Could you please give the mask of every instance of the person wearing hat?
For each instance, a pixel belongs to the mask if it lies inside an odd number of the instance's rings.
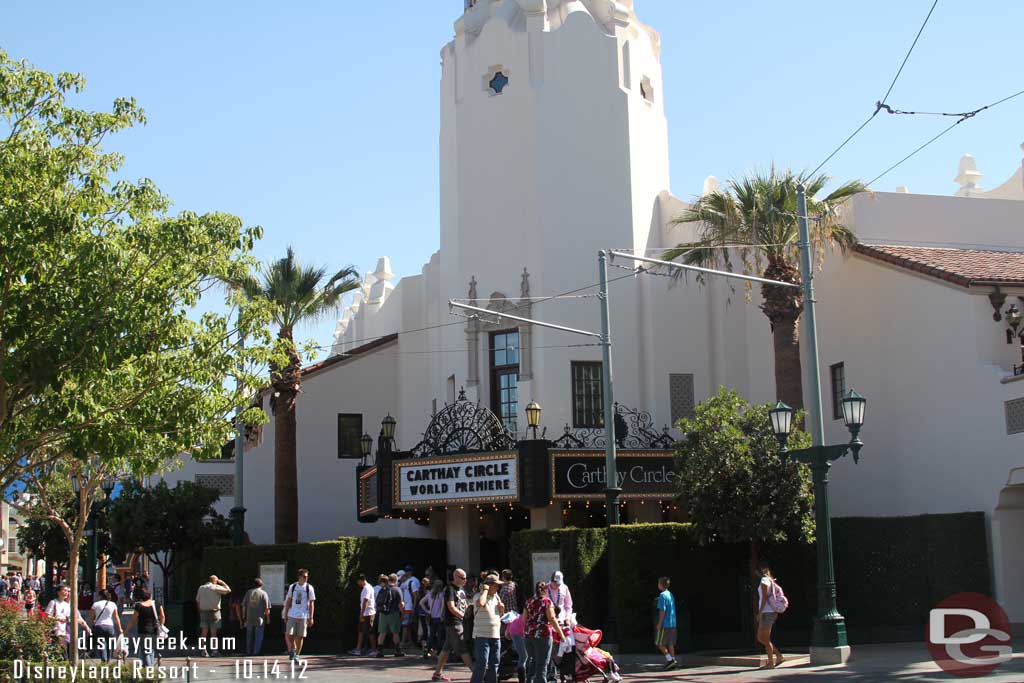
[[[402,612],[402,638],[403,646],[412,646],[416,640],[415,630],[417,625],[415,612],[421,593],[421,582],[416,578],[413,566],[406,566],[404,570],[398,573],[404,606]]]
[[[475,664],[470,683],[498,683],[499,677],[501,616],[506,609],[498,596],[498,589],[504,584],[496,573],[490,573],[485,576],[473,601],[474,611],[474,623],[473,632],[475,656]]]
[[[548,587],[548,596],[556,610],[560,622],[567,623],[573,611],[573,603],[571,594],[568,587],[565,583],[562,571],[555,571],[552,576],[551,581]]]

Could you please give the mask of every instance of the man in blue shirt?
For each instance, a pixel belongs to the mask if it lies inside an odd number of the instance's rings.
[[[671,580],[667,577],[661,577],[658,581],[658,586],[660,593],[657,601],[658,617],[656,632],[656,645],[666,659],[664,670],[671,670],[678,667],[675,652],[675,646],[677,635],[676,605],[673,594],[669,590]]]

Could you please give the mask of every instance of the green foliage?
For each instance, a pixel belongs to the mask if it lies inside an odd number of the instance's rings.
[[[734,391],[722,388],[719,393],[698,406],[692,419],[681,420],[677,426],[686,435],[677,445],[678,486],[682,503],[694,525],[696,538],[705,543],[716,541],[755,543],[786,540],[811,540],[813,536],[813,495],[809,468],[791,459],[782,459],[771,426],[767,405],[751,406]],[[789,440],[790,448],[797,449],[810,445],[807,433],[795,429]]]
[[[833,521],[834,548],[840,610],[854,629],[869,626],[883,638],[887,627],[925,624],[932,607],[941,600],[955,593],[967,590],[992,595],[992,587],[984,512],[931,515],[899,518],[840,518]],[[870,586],[870,590],[855,590],[857,585]]]
[[[213,508],[221,496],[217,490],[188,481],[180,481],[173,489],[162,480],[150,489],[134,481],[126,484],[111,504],[109,519],[111,535],[118,546],[141,552],[164,571],[164,595],[169,595],[169,579],[177,564],[199,556],[205,547],[230,537],[229,523]]]
[[[671,259],[682,257],[686,263],[708,266],[732,266],[730,250],[721,248],[725,245],[735,247],[747,272],[760,273],[768,262],[796,263],[798,259],[797,185],[802,182],[806,186],[807,211],[812,220],[809,224],[812,246],[821,254],[825,248],[835,246],[845,250],[856,243],[856,237],[842,222],[839,207],[852,196],[867,189],[860,181],[848,181],[821,199],[816,197],[832,179],[825,175],[797,174],[788,170],[780,172],[773,167],[767,173],[757,172],[745,177],[728,181],[725,188],[699,196],[675,223],[696,222],[700,224],[698,241],[679,245],[667,251],[664,257]]]
[[[301,322],[318,319],[335,310],[343,295],[359,287],[358,273],[350,266],[341,269],[329,277],[326,268],[310,266],[302,263],[296,258],[293,249],[289,245],[285,257],[260,266],[259,277],[249,276],[233,281],[251,300],[271,302],[272,306],[274,323],[291,338],[292,330]]]
[[[41,511],[27,512],[22,523],[18,526],[16,534],[19,548],[23,554],[65,565],[68,563],[68,542],[59,524],[46,516]],[[97,532],[97,552],[108,556],[109,560],[116,564],[123,560],[124,554],[112,544],[107,512],[102,505],[96,504],[94,512]],[[62,512],[63,519],[73,519],[77,513],[74,505],[68,505]],[[83,538],[79,550],[84,553],[87,546],[87,539]]]
[[[123,158],[102,148],[106,137],[144,121],[143,112],[132,99],[116,99],[111,112],[90,112],[69,107],[64,97],[84,89],[82,76],[63,73],[55,76],[13,60],[0,49],[0,177],[0,394],[0,452],[21,456],[4,460],[0,475],[4,489],[20,475],[71,456],[91,457],[135,473],[152,472],[183,452],[215,454],[232,435],[231,415],[262,383],[255,370],[270,359],[267,308],[235,297],[242,314],[208,312],[196,317],[192,308],[220,281],[241,277],[252,267],[251,248],[262,232],[225,213],[169,215],[170,201],[148,180],[117,180]],[[241,333],[248,339],[244,352],[234,342]],[[260,420],[258,411],[249,411],[248,419]],[[239,377],[240,388],[225,379]]]
[[[565,580],[574,597],[574,608],[579,615],[579,622],[585,625],[602,623],[607,612],[606,600],[587,599],[596,596],[607,594],[607,580],[606,535],[604,529],[565,528],[561,529],[520,531],[512,535],[510,547],[510,565],[515,575],[529,591],[528,583],[532,573],[532,553],[559,551]],[[547,581],[549,576],[534,578]],[[585,598],[580,600],[577,595]]]
[[[970,591],[992,594],[983,512],[914,517],[838,518],[833,523],[838,599],[853,642],[881,642],[897,639],[918,639],[930,607],[955,592]],[[610,542],[615,608],[619,624],[621,645],[626,652],[649,652],[652,642],[658,577],[669,576],[677,603],[681,644],[684,650],[749,647],[752,641],[753,588],[747,566],[748,543],[702,543],[693,524],[635,524],[612,527]],[[561,550],[567,579],[584,626],[603,627],[609,592],[604,528],[518,531],[511,538],[513,569],[524,582],[530,575],[530,552]],[[763,553],[790,599],[790,608],[776,628],[776,637],[784,644],[805,645],[816,606],[816,557],[814,544],[790,541],[764,544]],[[580,566],[598,567],[597,576],[588,575]]]
[[[317,592],[316,625],[309,635],[313,643],[354,643],[358,622],[359,590],[355,582],[358,575],[364,574],[371,579],[383,572],[393,572],[410,564],[415,567],[420,577],[429,565],[441,574],[446,566],[444,541],[430,539],[343,537],[332,541],[286,545],[263,545],[207,547],[203,555],[201,577],[215,574],[229,584],[233,591],[244,591],[251,587],[260,563],[286,562],[288,581],[293,581],[299,568],[310,570],[310,582]],[[271,623],[267,633],[279,632],[280,608],[271,609]]]
[[[55,659],[60,657],[60,648],[51,644],[50,635],[54,622],[37,610],[25,617],[22,603],[11,603],[4,601],[0,603],[0,660],[25,659],[35,661],[42,661],[47,658]]]

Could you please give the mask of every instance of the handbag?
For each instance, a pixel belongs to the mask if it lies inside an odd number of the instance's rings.
[[[169,635],[170,631],[165,625],[160,622],[159,615],[154,601],[151,605],[151,609],[153,610],[154,616],[155,621],[158,628],[158,633],[161,638],[165,638]]]

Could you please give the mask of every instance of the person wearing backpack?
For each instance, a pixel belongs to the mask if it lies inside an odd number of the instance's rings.
[[[376,609],[378,616],[378,629],[377,658],[384,658],[384,651],[387,635],[392,634],[396,657],[405,656],[400,646],[402,613],[405,608],[402,592],[398,585],[398,574],[391,574],[388,578],[388,586],[382,589],[377,596]]]
[[[767,656],[767,664],[764,668],[770,669],[780,665],[783,661],[783,656],[776,646],[771,642],[771,635],[772,629],[779,615],[785,612],[789,603],[781,587],[776,581],[766,560],[761,560],[757,566],[761,577],[758,587],[758,608],[755,618],[757,625],[757,639],[765,648]]]
[[[285,632],[285,639],[291,661],[299,662],[304,641],[313,625],[316,598],[315,591],[309,581],[309,572],[305,569],[300,569],[297,574],[297,581],[287,589],[283,612],[287,617]]]

